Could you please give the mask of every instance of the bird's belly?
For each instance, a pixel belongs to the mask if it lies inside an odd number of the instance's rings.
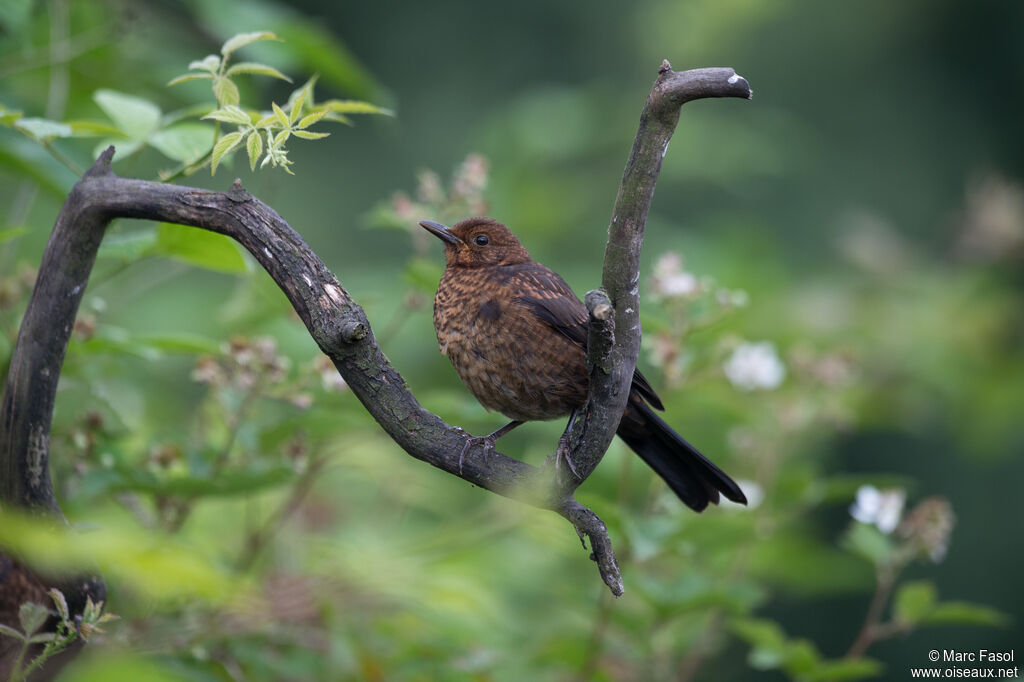
[[[549,328],[539,328],[509,312],[492,321],[455,314],[445,316],[446,324],[437,326],[439,344],[470,391],[487,409],[498,411],[511,419],[522,421],[547,420],[565,416],[584,402],[587,388],[582,350]]]

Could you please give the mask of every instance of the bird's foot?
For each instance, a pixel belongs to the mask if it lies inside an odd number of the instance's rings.
[[[576,470],[573,463],[570,455],[569,430],[567,429],[559,439],[555,455],[555,468],[557,473],[559,469],[559,462],[564,459],[567,466],[572,473],[577,479],[582,479]]]
[[[468,451],[473,447],[483,445],[485,455],[495,450],[497,438],[493,434],[482,437],[473,436],[461,429],[458,429],[467,436],[465,443],[460,453],[458,462],[459,474],[463,474],[463,462]]]
[[[483,445],[485,454],[495,451],[496,443],[498,439],[510,431],[522,424],[522,422],[514,420],[497,430],[487,436],[481,437],[473,436],[459,427],[453,427],[458,431],[466,436],[467,438],[459,457],[459,473],[461,476],[463,469],[463,462],[466,454],[470,448],[479,445]]]

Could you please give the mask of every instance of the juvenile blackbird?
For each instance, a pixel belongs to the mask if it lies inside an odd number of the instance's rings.
[[[586,402],[589,380],[585,364],[588,321],[587,309],[558,274],[534,260],[508,228],[490,218],[469,218],[450,228],[429,220],[419,224],[445,242],[446,267],[434,300],[434,322],[441,352],[451,361],[464,383],[485,408],[498,411],[513,421],[487,437],[473,439],[492,449],[497,439],[525,421],[546,420],[572,415]],[[700,512],[711,502],[718,503],[721,494],[732,501],[746,504],[746,497],[734,481],[661,420],[652,409],[665,409],[645,377],[637,370],[633,376],[631,392],[617,434],[664,480],[686,505]]]

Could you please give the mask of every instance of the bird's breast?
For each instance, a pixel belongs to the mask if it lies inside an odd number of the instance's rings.
[[[566,415],[585,400],[587,384],[583,350],[569,341],[517,302],[518,291],[499,273],[488,273],[483,269],[448,268],[443,276],[435,298],[434,323],[441,352],[448,357],[466,386],[485,407],[520,421],[544,420]]]

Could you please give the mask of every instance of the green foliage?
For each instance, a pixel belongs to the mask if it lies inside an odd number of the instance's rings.
[[[64,596],[58,589],[51,589],[48,593],[54,604],[55,614],[44,605],[28,602],[21,604],[18,614],[20,630],[0,623],[0,637],[8,637],[20,641],[20,649],[11,667],[9,682],[21,682],[29,678],[30,674],[39,669],[51,658],[79,638],[87,642],[93,634],[103,632],[100,625],[118,618],[114,614],[103,613],[103,602],[95,603],[88,597],[83,613],[73,620]],[[55,631],[41,631],[54,614],[57,618]],[[29,661],[28,656],[32,646],[44,645]]]
[[[782,669],[791,679],[809,682],[836,680],[857,680],[878,676],[882,669],[880,662],[867,658],[845,659],[825,659],[810,640],[799,638],[789,638],[775,622],[758,619],[736,620],[731,627],[737,635],[751,645],[748,661],[751,667],[760,670]]]
[[[174,85],[195,80],[210,80],[218,108],[202,117],[238,127],[236,131],[217,137],[210,156],[211,175],[215,173],[222,160],[244,144],[248,155],[251,170],[255,170],[264,149],[263,135],[266,139],[266,154],[260,164],[261,168],[269,164],[292,174],[285,144],[291,136],[309,140],[322,139],[330,134],[308,131],[308,127],[322,119],[349,122],[344,113],[379,114],[391,115],[388,111],[365,102],[349,102],[334,100],[316,105],[313,100],[313,88],[316,78],[312,78],[302,87],[294,91],[288,100],[288,114],[275,102],[271,102],[272,112],[248,112],[240,108],[240,92],[232,77],[240,74],[263,75],[290,81],[287,77],[272,67],[260,63],[244,62],[228,65],[234,52],[257,41],[277,40],[277,36],[268,30],[234,35],[222,45],[220,56],[210,55],[200,61],[193,61],[189,66],[190,72],[172,79],[167,85]]]

